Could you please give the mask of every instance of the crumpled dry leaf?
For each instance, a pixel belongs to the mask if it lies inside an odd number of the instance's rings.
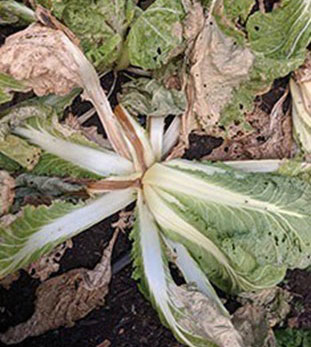
[[[20,272],[18,271],[13,273],[12,273],[0,280],[0,287],[1,285],[4,289],[9,290],[12,284],[19,279],[20,275]]]
[[[275,347],[276,343],[273,331],[270,327],[264,310],[258,306],[254,306],[250,304],[246,304],[246,305],[238,309],[235,313],[233,317],[232,321],[235,327],[240,333],[242,336],[246,346],[267,347]]]
[[[55,248],[52,252],[48,254],[43,256],[36,261],[31,264],[26,270],[30,275],[31,277],[39,279],[43,282],[44,281],[49,278],[51,274],[58,271],[60,266],[59,262],[67,250],[72,248],[73,244],[71,240],[67,240],[67,241]]]
[[[217,304],[208,297],[204,295],[195,288],[188,286],[175,286],[170,293],[174,298],[174,304],[181,312],[185,311],[188,314],[181,315],[178,323],[186,331],[190,331],[193,336],[199,336],[209,341],[212,341],[216,343],[220,346],[240,347],[249,346],[244,344],[240,335],[233,325],[230,319],[221,313]]]
[[[104,251],[103,255],[100,261],[93,270],[88,270],[84,268],[75,269],[61,275],[48,280],[40,285],[36,292],[35,312],[29,320],[14,327],[9,328],[6,332],[0,335],[0,341],[6,344],[13,344],[18,343],[31,336],[36,336],[42,334],[47,331],[63,326],[69,327],[74,325],[76,321],[86,316],[89,312],[105,303],[105,297],[108,292],[108,288],[111,278],[111,265],[110,263],[113,247],[117,237],[117,233],[115,233],[108,246]]]
[[[243,293],[238,297],[238,301],[239,301],[243,304],[251,303],[253,305],[260,307],[265,310],[266,314],[270,327],[273,327],[282,322],[286,317],[289,313],[291,308],[289,304],[292,299],[292,295],[288,291],[283,289],[279,287],[270,288],[264,289],[258,292],[253,292]]]
[[[272,347],[277,346],[272,328],[283,321],[290,311],[290,307],[289,302],[291,301],[292,297],[290,293],[283,289],[278,287],[274,287],[272,288],[264,289],[258,292],[243,293],[237,299],[244,305],[234,313],[233,320],[233,324],[240,332],[247,346],[266,347]]]
[[[292,135],[292,125],[291,118],[289,113],[284,114],[282,106],[287,96],[286,92],[275,105],[270,115],[261,109],[257,103],[253,111],[246,114],[245,119],[251,126],[252,130],[247,131],[239,125],[234,125],[230,127],[226,138],[221,146],[217,148],[209,155],[204,159],[215,160],[256,159],[267,159],[290,158],[293,154],[295,150]]]
[[[194,44],[188,51],[188,58],[191,66],[190,71],[190,85],[193,90],[193,98],[192,102],[189,106],[193,113],[193,117],[197,119],[201,127],[206,130],[217,124],[220,118],[222,110],[232,99],[234,89],[238,88],[241,83],[249,78],[249,72],[253,64],[254,57],[250,50],[237,45],[235,41],[222,33],[213,17],[210,15],[205,18],[202,7],[196,4],[196,10],[192,12],[193,18],[189,15],[187,19],[190,24],[189,28],[185,24],[186,36],[189,38],[195,36],[195,30],[199,30],[195,39]],[[198,24],[204,22],[202,29]]]
[[[64,46],[61,38],[64,33],[60,30],[55,30],[36,23],[21,31],[7,38],[4,45],[0,49],[0,72],[7,73],[14,77],[17,80],[22,80],[39,96],[45,95],[51,93],[59,95],[64,95],[70,92],[74,87],[79,85],[79,78],[76,72],[76,66],[72,56]]]
[[[65,125],[71,128],[80,132],[89,140],[96,143],[102,147],[107,149],[111,149],[111,145],[108,140],[98,133],[98,127],[94,126],[87,126],[89,127],[82,126],[80,122],[79,123],[79,118],[71,114],[70,114],[66,117],[65,121]]]
[[[15,180],[10,176],[8,172],[1,170],[0,173],[0,216],[4,214],[8,213],[9,209],[13,202],[15,195],[14,189],[15,187]]]

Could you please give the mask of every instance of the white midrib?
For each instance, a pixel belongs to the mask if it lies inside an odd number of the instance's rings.
[[[249,196],[233,192],[227,189],[206,182],[197,178],[192,175],[182,172],[177,169],[170,168],[160,164],[155,164],[147,171],[143,179],[143,184],[148,184],[152,186],[156,186],[173,192],[177,192],[192,196],[195,198],[211,202],[212,203],[229,206],[235,208],[254,210],[261,213],[271,213],[280,215],[287,215],[303,219],[304,215],[293,211],[286,210],[276,205],[271,203],[253,199]]]

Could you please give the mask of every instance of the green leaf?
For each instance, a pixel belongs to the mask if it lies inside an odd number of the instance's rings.
[[[21,81],[18,81],[6,74],[0,72],[0,104],[11,101],[13,97],[12,91],[13,92],[26,92],[29,88],[25,86],[24,85]]]
[[[183,50],[183,42],[181,21],[185,16],[185,12],[181,0],[156,0],[141,14],[131,27],[128,37],[128,47],[130,63],[145,69],[155,69],[160,67]]]
[[[311,346],[311,333],[309,330],[295,329],[288,328],[286,329],[278,329],[275,331],[275,335],[277,340],[277,347],[307,347]]]
[[[0,141],[0,152],[7,157],[20,165],[30,171],[38,162],[40,157],[41,151],[40,149],[34,146],[29,145],[26,141],[16,136],[12,135],[7,135],[4,139]]]
[[[160,83],[153,79],[141,78],[134,81],[126,83],[122,86],[122,96],[119,102],[134,115],[141,115],[163,117],[170,115],[181,115],[185,110],[187,101],[186,100],[185,92],[174,89],[167,89]]]
[[[81,45],[85,54],[88,58],[98,70],[103,71],[107,70],[119,59],[122,54],[123,44],[125,34],[129,25],[133,19],[135,11],[135,0],[90,0],[85,7],[85,0],[67,0],[63,1],[51,0],[49,6],[52,10],[53,14],[57,16],[68,28],[74,32],[81,41]]]
[[[306,49],[311,39],[311,2],[303,0],[292,1],[288,0],[282,1],[280,7],[268,13],[257,12],[251,15],[246,23],[247,39],[241,29],[234,25],[232,30],[226,30],[221,24],[221,20],[228,27],[228,23],[234,23],[239,20],[238,13],[243,17],[246,12],[237,12],[240,2],[222,0],[226,7],[226,11],[222,13],[215,13],[218,23],[226,34],[236,39],[239,44],[243,46],[248,45],[255,56],[255,60],[247,81],[234,91],[232,99],[223,110],[221,124],[225,126],[235,120],[243,121],[244,113],[252,109],[255,95],[264,93],[269,89],[276,78],[284,77],[292,71],[296,69],[303,63],[306,56]],[[250,1],[245,0],[243,2],[246,10]],[[219,5],[220,10],[225,8]]]
[[[230,347],[242,347],[243,343],[240,336],[234,328],[228,316],[213,289],[204,282],[204,289],[208,291],[207,297],[194,286],[177,286],[173,280],[168,265],[168,259],[165,250],[160,231],[155,222],[141,194],[138,198],[138,204],[137,217],[134,229],[131,236],[134,241],[133,256],[135,264],[134,278],[141,281],[140,288],[150,301],[158,312],[163,323],[170,327],[176,338],[183,343],[195,347],[206,346],[213,347],[217,345],[227,345],[230,340]],[[192,271],[191,280],[196,276],[200,277],[201,283],[207,280],[188,253],[182,247],[179,251],[186,257],[188,262],[186,271]],[[185,266],[184,262],[181,260],[180,265]]]
[[[9,25],[7,24],[22,26],[30,24],[36,20],[34,12],[26,6],[18,2],[11,0],[2,0],[0,3],[0,25]]]
[[[0,227],[0,278],[21,268],[36,260],[42,255],[47,253],[59,244],[115,213],[129,204],[134,200],[133,190],[129,189],[127,190],[119,191],[108,193],[90,202],[85,206],[81,204],[75,206],[69,203],[57,202],[50,207],[42,206],[37,208],[31,207],[26,207],[23,212],[22,216],[18,217],[13,223]]]
[[[146,199],[158,223],[165,229],[169,236],[185,245],[214,282],[223,289],[235,291],[239,289],[248,290],[273,286],[284,278],[286,268],[306,268],[310,263],[311,243],[309,229],[311,218],[309,203],[311,191],[310,185],[298,179],[268,174],[247,173],[229,168],[223,165],[201,164],[176,159],[164,165],[156,164],[144,175],[143,184],[156,191]],[[169,216],[166,208],[171,211]]]
[[[0,152],[0,167],[5,170],[9,172],[13,172],[21,170],[21,166],[15,161],[4,155]]]

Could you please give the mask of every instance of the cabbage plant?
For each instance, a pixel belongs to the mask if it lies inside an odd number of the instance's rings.
[[[84,203],[75,204],[56,200],[51,206],[25,207],[11,224],[2,225],[0,229],[0,277],[4,277],[34,261],[61,243],[135,202],[135,224],[129,236],[133,242],[132,254],[134,274],[140,289],[158,312],[163,323],[170,328],[177,339],[188,346],[245,346],[242,336],[234,327],[229,314],[216,293],[211,283],[229,293],[258,290],[271,287],[282,281],[288,268],[304,268],[310,265],[311,243],[310,229],[311,217],[311,186],[305,180],[269,172],[279,168],[279,163],[272,163],[272,167],[260,171],[261,163],[231,164],[191,161],[183,159],[167,160],[167,154],[175,143],[171,128],[165,131],[163,120],[151,119],[148,131],[139,125],[121,104],[112,110],[93,67],[80,50],[62,31],[35,25],[26,30],[33,30],[33,35],[16,34],[0,52],[0,66],[3,72],[16,77],[20,56],[25,68],[25,59],[31,65],[31,55],[25,58],[18,50],[25,45],[35,44],[38,67],[34,75],[23,75],[23,85],[42,94],[57,90],[64,92],[66,85],[83,87],[85,98],[92,102],[106,131],[111,148],[102,148],[67,131],[52,117],[30,116],[8,124],[11,134],[42,149],[46,165],[65,175],[74,168],[87,173],[93,179],[86,184],[90,198]],[[176,285],[169,267],[169,263],[175,263],[184,278],[185,285]],[[54,51],[53,63],[42,58],[45,51]],[[61,89],[54,85],[61,80]]]

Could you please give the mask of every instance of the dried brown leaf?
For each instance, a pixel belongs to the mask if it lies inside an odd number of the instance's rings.
[[[79,131],[89,140],[96,143],[102,147],[107,149],[111,149],[111,146],[108,140],[104,138],[101,134],[98,133],[98,127],[94,126],[86,127],[81,125],[80,121],[79,123],[79,118],[71,114],[69,114],[67,118],[66,116],[65,123],[68,127],[69,127],[75,130]]]
[[[292,135],[292,123],[289,113],[284,114],[283,109],[283,104],[287,96],[286,92],[275,105],[270,115],[261,109],[258,104],[251,113],[246,114],[245,119],[251,126],[253,130],[245,131],[238,125],[234,125],[229,129],[229,133],[221,146],[217,148],[208,156],[204,159],[216,160],[259,159],[269,159],[288,158],[292,156],[295,150]]]
[[[0,280],[0,287],[1,285],[4,289],[9,290],[12,284],[19,279],[20,275],[20,273],[18,270],[17,272],[7,275],[7,276]]]
[[[76,65],[73,58],[66,48],[61,38],[65,35],[61,30],[55,30],[36,23],[26,29],[8,37],[3,45],[0,49],[0,71],[9,74],[18,80],[23,80],[36,94],[40,96],[52,93],[60,95],[64,95],[70,92],[74,87],[79,85],[79,78],[76,72]]]
[[[270,328],[268,320],[266,316],[265,310],[258,306],[247,304],[235,311],[232,321],[235,327],[241,335],[246,346],[267,347],[276,347],[276,341],[272,329]]]
[[[15,195],[14,189],[15,187],[15,180],[10,176],[8,172],[1,170],[0,173],[0,216],[4,214],[8,213],[9,209],[13,202]]]
[[[248,79],[249,73],[254,61],[254,56],[248,48],[241,47],[231,38],[222,33],[213,17],[210,15],[205,18],[202,9],[196,4],[196,10],[193,14],[194,18],[188,17],[189,25],[189,33],[187,33],[188,28],[186,25],[186,36],[191,37],[195,34],[195,30],[200,30],[191,49],[188,53],[188,57],[190,66],[190,78],[189,83],[194,92],[194,99],[189,101],[189,107],[192,111],[193,115],[198,121],[203,129],[209,129],[218,122],[222,111],[232,98],[234,89],[239,87],[242,82]],[[204,24],[202,29],[200,29],[201,24],[193,24],[202,22],[202,18],[204,18]]]
[[[55,277],[44,282],[39,286],[36,292],[35,312],[29,320],[14,327],[9,328],[4,334],[0,334],[0,340],[7,344],[19,343],[29,336],[36,336],[42,334],[47,331],[63,326],[68,327],[73,326],[76,321],[84,317],[95,308],[104,304],[111,278],[111,256],[117,233],[115,233],[107,248],[106,248],[100,261],[93,270],[88,270],[84,268],[76,269],[70,271],[62,275]]]
[[[57,247],[50,253],[41,257],[36,261],[31,264],[26,270],[33,278],[37,278],[41,281],[44,281],[49,278],[51,274],[58,271],[60,266],[59,262],[67,249],[71,249],[73,245],[72,240],[68,240]]]

